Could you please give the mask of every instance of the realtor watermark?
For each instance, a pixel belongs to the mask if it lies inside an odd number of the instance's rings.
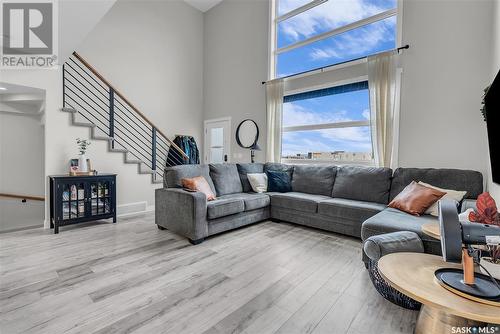
[[[451,334],[500,334],[500,325],[492,325],[488,326],[478,326],[456,327],[452,327],[451,330]]]
[[[58,41],[57,8],[57,0],[33,0],[29,1],[9,0],[3,0],[1,4],[1,12],[2,24],[0,25],[2,38],[1,43],[1,57],[0,68],[4,69],[11,68],[17,69],[48,68],[55,68],[57,64]]]

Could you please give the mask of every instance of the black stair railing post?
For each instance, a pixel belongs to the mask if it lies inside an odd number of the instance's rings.
[[[66,106],[65,99],[66,101],[65,92],[65,87],[66,83],[65,78],[65,67],[63,63],[62,68],[63,85],[62,89],[63,91],[63,108],[67,107]]]
[[[110,110],[109,119],[109,136],[113,139],[111,143],[111,147],[114,148],[114,89],[111,87],[109,87],[109,112]]]
[[[152,153],[151,160],[153,173],[155,180],[156,178],[156,128],[154,127],[152,127]]]

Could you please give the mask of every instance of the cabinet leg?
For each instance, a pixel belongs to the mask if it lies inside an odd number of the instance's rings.
[[[116,215],[114,215],[113,218],[113,223],[116,223],[117,219],[116,220]]]
[[[58,234],[59,232],[59,227],[57,223],[55,224],[54,225],[54,234]]]

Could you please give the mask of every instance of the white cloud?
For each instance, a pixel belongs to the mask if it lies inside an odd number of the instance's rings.
[[[347,112],[346,111],[326,112],[314,112],[294,103],[284,103],[283,106],[283,126],[290,126],[303,125],[318,124],[336,122],[348,121],[352,120],[345,116]]]
[[[372,150],[370,131],[369,127],[352,127],[348,128],[341,128],[318,130],[304,132],[283,132],[283,154],[288,155],[299,153],[305,153],[313,151],[330,151],[346,149],[357,152],[368,152]],[[321,113],[314,112],[296,104],[287,102],[284,106],[284,126],[316,124],[351,121],[352,119],[346,117],[346,111]],[[310,140],[311,133],[319,134],[323,140]],[[362,111],[365,118],[369,119],[369,109]]]
[[[387,0],[383,6],[376,6],[365,0],[330,0],[323,4],[280,23],[280,28],[283,34],[288,37],[291,41],[299,41],[310,37],[374,15],[388,9],[395,7],[395,3],[391,0]],[[309,54],[311,60],[336,59],[342,59],[348,56],[356,56],[364,55],[382,42],[393,40],[394,38],[395,17],[388,19],[339,35],[330,40],[332,45],[328,47],[313,47]],[[298,0],[280,0],[280,5],[293,9]]]
[[[369,120],[370,118],[370,111],[369,109],[365,109],[364,111],[363,109],[362,115],[365,119]]]
[[[318,33],[334,29],[339,27],[374,15],[388,9],[391,5],[380,7],[372,4],[364,0],[331,0],[300,14],[282,22],[280,27],[284,33],[294,40],[307,38]],[[280,8],[293,9],[298,7],[297,2],[302,3],[304,1],[290,0],[280,0]]]
[[[394,39],[393,28],[395,25],[395,20],[391,18],[386,21],[380,21],[369,26],[351,31],[348,33],[339,35],[330,41],[333,46],[320,48],[313,48],[309,55],[312,60],[320,60],[333,58],[336,59],[342,59],[348,56],[359,56],[364,55],[371,50],[382,43]]]
[[[310,54],[310,56],[313,60],[317,60],[333,58],[341,58],[341,55],[336,51],[332,48],[323,48],[325,49],[314,48]]]

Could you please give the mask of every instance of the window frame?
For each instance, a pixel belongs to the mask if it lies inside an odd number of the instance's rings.
[[[374,15],[319,34],[298,42],[279,48],[278,47],[278,24],[283,21],[316,7],[328,1],[336,1],[334,0],[313,0],[289,12],[282,15],[278,15],[278,0],[271,0],[270,5],[269,54],[269,67],[268,74],[269,80],[276,79],[280,79],[276,76],[277,68],[277,61],[278,55],[291,50],[350,31],[351,30],[365,26],[369,24],[383,20],[394,16],[396,19],[396,37],[395,35],[396,46],[401,45],[402,37],[402,28],[403,0],[396,0],[396,8],[385,11]],[[366,57],[360,58],[348,61],[317,68],[302,72],[292,74],[291,76],[306,74],[310,72],[314,73],[319,70],[322,72],[326,69],[335,69],[337,66],[359,61],[366,61]]]
[[[293,132],[330,129],[352,127],[371,127],[371,119],[366,120],[348,121],[301,125],[287,126],[283,126],[281,130],[281,137],[283,143],[283,134],[286,132]],[[296,159],[289,159],[283,158],[283,154],[281,153],[281,163],[308,164],[330,164],[334,163],[337,165],[353,165],[351,164],[369,166],[375,166],[375,161],[373,153],[373,135],[370,139],[372,147],[372,159],[368,161],[362,161],[348,160],[342,161],[327,159],[322,160]],[[353,78],[332,83],[327,83],[310,87],[286,92],[285,96],[293,95],[322,89],[336,87],[355,83],[359,82],[368,81],[368,75]],[[371,109],[371,104],[368,100],[370,109]]]

